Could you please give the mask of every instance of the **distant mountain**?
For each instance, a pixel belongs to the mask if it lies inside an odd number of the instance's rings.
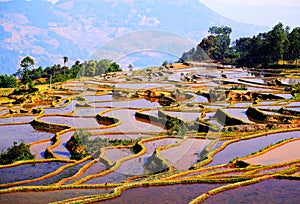
[[[37,65],[49,66],[55,63],[63,64],[63,56],[68,56],[70,63],[78,59],[84,60],[92,56],[95,50],[101,49],[101,45],[110,42],[110,40],[131,32],[148,30],[161,31],[165,31],[176,34],[192,41],[199,42],[207,33],[208,27],[216,25],[226,25],[233,28],[232,39],[242,36],[250,36],[259,32],[265,31],[269,28],[240,23],[226,18],[216,13],[205,6],[197,0],[60,0],[55,5],[45,0],[9,0],[0,2],[0,73],[14,73],[18,67],[21,59],[28,55],[34,57]]]

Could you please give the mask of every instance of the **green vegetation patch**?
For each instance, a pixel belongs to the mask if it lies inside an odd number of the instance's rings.
[[[66,148],[67,148],[71,155],[71,159],[80,160],[90,155],[94,157],[99,157],[100,153],[100,149],[104,147],[115,146],[133,146],[139,140],[127,140],[115,139],[111,140],[106,138],[101,138],[97,137],[93,140],[90,132],[83,130],[79,130],[75,132],[75,133],[66,144]]]
[[[11,164],[18,161],[27,160],[31,160],[35,158],[35,157],[30,151],[30,146],[26,144],[22,141],[19,146],[18,144],[17,146],[17,142],[14,142],[12,147],[10,147],[6,150],[8,151],[3,151],[0,156],[0,164],[3,165]]]

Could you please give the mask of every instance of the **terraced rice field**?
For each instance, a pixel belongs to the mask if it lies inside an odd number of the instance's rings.
[[[187,69],[177,69],[172,73],[166,74],[162,83],[159,75],[149,80],[145,72],[138,72],[135,77],[141,79],[138,83],[122,73],[106,82],[100,77],[85,78],[58,84],[74,94],[66,96],[55,91],[60,100],[52,102],[52,105],[38,105],[44,110],[38,114],[32,114],[30,109],[25,113],[20,112],[24,103],[12,107],[6,104],[0,104],[0,150],[6,150],[16,142],[24,141],[35,156],[35,160],[15,162],[9,165],[0,165],[0,203],[43,203],[47,202],[82,203],[96,202],[111,203],[241,203],[261,202],[282,203],[299,203],[300,199],[298,195],[300,163],[299,147],[300,127],[299,97],[293,97],[285,87],[298,83],[300,79],[279,77],[283,83],[282,87],[269,85],[275,78],[256,77],[250,70],[236,69],[221,69],[197,66]],[[86,140],[81,138],[80,151],[93,147],[93,155],[86,155],[82,158],[75,159],[71,140],[77,133],[81,137],[83,133],[89,135]],[[193,81],[181,81],[181,73],[187,76],[196,76]],[[156,73],[159,69],[152,69],[151,74]],[[244,90],[235,90],[242,86]],[[19,112],[14,114],[10,109]],[[98,142],[100,146],[92,146]],[[215,114],[222,110],[222,114]]]

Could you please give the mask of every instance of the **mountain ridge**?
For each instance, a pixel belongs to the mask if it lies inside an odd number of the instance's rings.
[[[198,42],[206,35],[209,27],[216,25],[227,25],[233,28],[233,38],[252,35],[266,30],[268,28],[246,24],[242,24],[224,17],[211,10],[197,0],[164,1],[154,0],[148,0],[144,1],[134,0],[119,1],[105,0],[98,1],[94,0],[62,0],[53,4],[45,0],[12,0],[14,1],[0,2],[0,54],[1,72],[11,74],[17,70],[20,60],[24,57],[28,55],[32,56],[36,61],[36,65],[49,66],[55,63],[62,63],[63,56],[68,56],[71,62],[78,59],[83,60],[87,59],[99,46],[119,36],[137,31],[148,30],[160,30],[174,33],[188,39]]]

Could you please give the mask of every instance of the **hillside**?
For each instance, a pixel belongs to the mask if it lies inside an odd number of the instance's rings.
[[[48,66],[54,63],[63,63],[62,56],[69,56],[70,63],[78,59],[86,59],[93,54],[98,47],[112,39],[135,31],[154,30],[167,31],[197,42],[205,35],[209,27],[215,25],[227,25],[233,28],[232,39],[242,36],[250,36],[259,32],[267,30],[265,28],[252,25],[239,23],[226,18],[214,12],[196,0],[163,1],[155,0],[128,0],[124,1],[100,0],[62,0],[53,5],[53,4],[45,0],[13,0],[9,1],[0,2],[0,60],[1,66],[0,73],[8,73],[10,74],[15,72],[21,59],[27,55],[33,56],[37,65]]]

